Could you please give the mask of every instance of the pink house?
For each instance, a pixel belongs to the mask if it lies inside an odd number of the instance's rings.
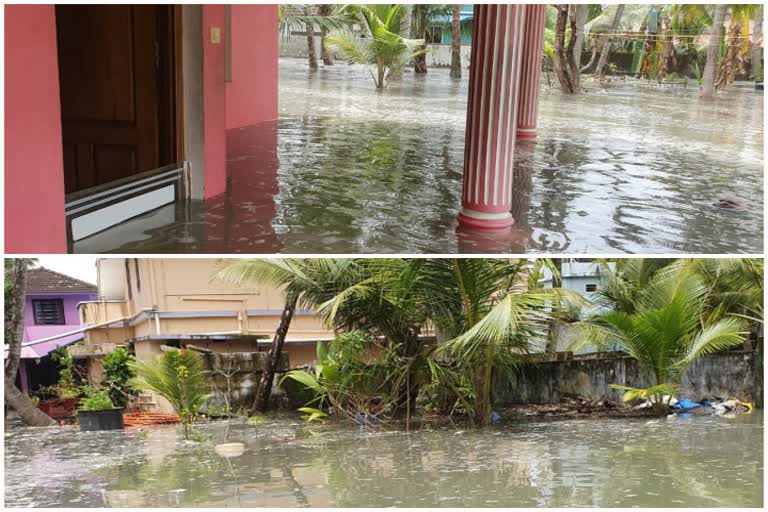
[[[27,276],[27,290],[25,308],[25,322],[23,342],[17,384],[22,391],[27,392],[32,391],[39,387],[55,384],[58,379],[57,364],[51,360],[49,353],[59,347],[69,345],[83,339],[84,335],[80,332],[64,336],[59,335],[79,330],[81,324],[77,306],[80,302],[96,300],[97,296],[96,286],[45,268],[29,270]]]
[[[258,147],[277,145],[277,130],[252,129],[276,120],[278,111],[278,5],[58,5],[5,5],[5,253],[64,253],[73,249],[74,244],[140,215],[164,209],[171,218],[185,209],[168,207],[191,200],[208,201],[228,191],[228,161],[233,175],[242,170],[241,162]],[[462,211],[456,212],[459,224],[467,230],[508,231],[514,221],[510,213],[514,151],[517,139],[535,139],[545,14],[544,4],[477,4],[475,8],[466,126]],[[249,202],[248,194],[264,193],[245,184],[233,184],[232,199]],[[277,162],[259,162],[273,169]]]
[[[136,215],[183,198],[208,199],[226,191],[226,131],[277,119],[278,10],[276,5],[5,5],[5,253],[66,253],[70,242],[115,225]]]

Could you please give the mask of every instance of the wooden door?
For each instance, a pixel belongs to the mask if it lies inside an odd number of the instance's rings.
[[[160,167],[158,85],[160,53],[158,42],[157,5],[56,5],[56,11],[64,154],[65,183],[67,194]]]

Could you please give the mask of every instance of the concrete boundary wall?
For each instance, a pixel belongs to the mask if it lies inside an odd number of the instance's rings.
[[[497,388],[496,401],[503,404],[548,403],[558,403],[564,396],[576,395],[594,399],[603,398],[620,401],[624,392],[610,388],[610,383],[642,388],[650,386],[634,359],[620,355],[601,353],[567,359],[560,354],[562,360],[533,363],[526,365],[516,386],[511,389]],[[733,397],[756,403],[762,408],[762,366],[759,362],[761,355],[756,352],[733,351],[710,355],[696,360],[688,369],[683,378],[680,396],[697,400],[708,397]]]

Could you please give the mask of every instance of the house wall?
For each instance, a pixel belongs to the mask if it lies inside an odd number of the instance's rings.
[[[225,50],[224,45],[225,13],[225,5],[208,5],[202,7],[203,36],[204,130],[204,139],[205,197],[210,198],[222,194],[226,188],[225,145],[226,107],[224,78],[225,72]],[[220,38],[218,42],[212,41],[213,32],[216,28],[219,32]]]
[[[64,176],[55,15],[54,4],[44,5],[4,5],[5,25],[5,119],[5,253],[64,253],[67,247],[64,211]]]
[[[236,4],[231,6],[230,35],[231,79],[226,85],[226,129],[238,128],[278,118],[278,8],[276,4],[268,5],[258,5]]]
[[[80,326],[80,319],[77,307],[78,302],[95,300],[97,294],[38,294],[27,294],[25,305],[25,327],[29,327],[57,329],[53,334],[75,329]],[[34,321],[34,317],[32,305],[32,300],[45,300],[48,299],[62,299],[63,301],[65,320],[65,325],[36,325]]]
[[[565,395],[576,395],[594,399],[603,398],[621,402],[623,392],[610,388],[610,383],[640,388],[651,386],[634,359],[616,354],[597,357],[581,358],[564,361],[551,361],[526,365],[513,390],[497,389],[497,403],[558,403]],[[697,400],[712,397],[733,397],[762,405],[763,390],[759,377],[762,373],[762,366],[758,360],[756,352],[722,352],[697,359],[690,365],[683,378],[679,396]]]

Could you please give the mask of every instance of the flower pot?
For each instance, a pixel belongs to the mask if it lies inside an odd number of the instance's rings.
[[[119,430],[124,429],[123,414],[123,408],[115,408],[113,409],[86,411],[80,410],[77,414],[78,421],[81,432],[90,431]]]
[[[75,416],[75,411],[79,402],[79,398],[74,398],[70,399],[53,399],[40,402],[37,406],[40,410],[49,416],[54,419],[70,418]]]

